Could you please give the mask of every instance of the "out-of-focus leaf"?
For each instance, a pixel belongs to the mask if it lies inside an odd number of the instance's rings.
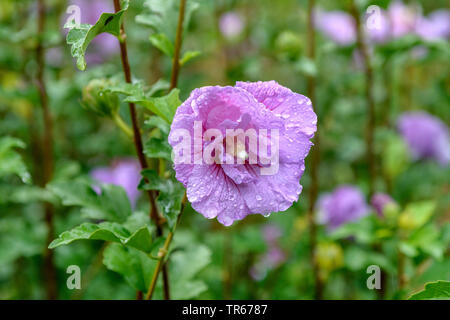
[[[439,280],[441,281],[432,282],[425,284],[424,290],[421,291],[410,296],[409,300],[450,300],[450,281]]]
[[[25,148],[25,144],[20,140],[9,136],[0,138],[0,178],[13,174],[17,175],[21,178],[23,182],[29,183],[31,180],[30,174],[27,170],[26,166],[21,157],[13,148]]]
[[[82,211],[87,217],[95,219],[104,219],[115,222],[123,222],[132,214],[131,206],[127,196],[123,188],[115,185],[111,185],[103,184],[101,187],[101,193],[97,194],[87,182],[74,180],[76,181],[64,181],[51,183],[48,187],[49,190],[62,199],[62,203],[67,206],[82,206]]]
[[[39,216],[34,215],[32,216],[22,216],[6,217],[2,216],[0,220],[0,265],[5,266],[21,256],[28,257],[41,254],[45,248],[46,234],[46,225],[41,221]]]
[[[405,143],[403,139],[396,135],[392,134],[384,142],[384,147],[382,153],[382,166],[383,170],[388,177],[393,180],[401,173],[406,169],[409,162],[409,155],[408,148]]]
[[[159,208],[167,220],[169,227],[172,228],[175,226],[177,218],[180,213],[182,200],[184,195],[184,188],[181,183],[172,179],[161,179],[158,175],[156,171],[149,169],[141,171],[144,179],[142,179],[139,188],[145,190],[158,190],[159,194],[157,199],[157,203]]]
[[[176,234],[173,246],[174,249],[170,256],[170,261],[169,265],[172,284],[171,289],[174,299],[190,299],[194,298],[207,289],[206,285],[203,281],[195,279],[196,275],[211,262],[211,252],[209,248],[192,240],[192,236],[180,232]]]
[[[164,33],[158,33],[156,34],[152,34],[149,39],[152,44],[159,49],[166,55],[169,57],[173,57],[174,51],[174,46],[173,44],[167,37]]]
[[[137,290],[144,292],[147,292],[153,272],[157,262],[149,257],[148,255],[143,252],[130,247],[126,247],[117,243],[112,243],[104,250],[103,263],[108,269],[121,274],[130,285]]]
[[[122,9],[116,13],[103,13],[95,24],[95,25],[86,24],[76,25],[74,21],[68,22],[65,26],[65,28],[70,28],[66,40],[68,44],[72,46],[71,51],[72,56],[77,59],[77,68],[84,71],[86,67],[85,54],[86,50],[90,42],[98,35],[105,32],[113,35],[120,39],[120,27],[122,22],[123,14],[127,11],[129,2],[128,0],[122,0]]]
[[[180,66],[183,66],[193,59],[201,55],[201,52],[199,51],[186,51],[183,55],[181,59],[180,60]]]
[[[423,201],[421,202],[417,202],[408,204],[404,211],[403,211],[399,217],[399,226],[403,229],[409,230],[413,230],[419,228],[425,224],[429,220],[433,213],[436,207],[436,203],[432,201]]]
[[[367,244],[371,243],[376,239],[374,218],[371,214],[355,222],[345,224],[333,231],[329,236],[333,239],[341,239],[350,237],[354,237],[357,242]]]
[[[136,17],[136,22],[137,22],[150,27],[157,33],[164,33],[169,40],[174,43],[178,20],[179,10],[179,0],[146,0],[144,3],[144,12]],[[192,13],[198,8],[199,4],[193,0],[189,0],[186,4],[183,26],[184,31],[189,24]]]

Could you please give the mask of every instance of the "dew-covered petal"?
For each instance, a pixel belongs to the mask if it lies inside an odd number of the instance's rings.
[[[290,207],[294,201],[297,201],[302,189],[299,180],[304,171],[304,164],[282,164],[279,165],[278,173],[274,175],[259,175],[259,178],[249,183],[238,185],[239,190],[244,198],[247,205],[252,213],[269,214],[273,212],[284,211]]]
[[[216,165],[196,165],[193,170],[187,188],[187,197],[194,209],[209,219],[217,218],[223,225],[230,226],[235,220],[240,220],[250,213],[235,183],[229,178],[225,174],[220,166]]]

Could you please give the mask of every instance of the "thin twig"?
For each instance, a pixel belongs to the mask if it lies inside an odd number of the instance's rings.
[[[184,16],[185,12],[186,0],[180,0],[180,5],[178,21],[177,29],[176,34],[174,54],[172,68],[170,88],[170,91],[177,87],[178,78],[180,66],[179,59],[180,61],[180,53],[182,44],[183,28]]]
[[[374,194],[374,186],[376,175],[376,164],[373,141],[374,141],[375,121],[375,102],[373,89],[374,83],[373,71],[370,59],[370,56],[366,42],[365,35],[361,21],[359,11],[357,8],[354,0],[351,0],[351,11],[356,23],[357,29],[357,45],[361,54],[365,71],[366,83],[365,90],[366,100],[367,98],[368,115],[367,132],[366,141],[367,155],[366,155],[369,166],[369,198]]]
[[[42,142],[42,155],[43,175],[39,185],[44,188],[48,182],[52,179],[54,165],[53,152],[53,122],[49,107],[47,91],[44,78],[45,66],[45,51],[43,41],[46,17],[46,9],[44,0],[38,0],[38,44],[36,49],[37,69],[36,81],[38,89],[42,109],[44,128],[44,132]],[[53,259],[53,251],[47,248],[54,237],[54,211],[51,203],[44,202],[45,221],[47,226],[47,232],[46,247],[44,255],[44,273],[46,284],[47,298],[52,300],[57,298],[57,292],[56,271]]]
[[[143,145],[137,117],[136,107],[134,103],[129,103],[130,116],[131,116],[133,131],[134,142],[137,155],[142,169],[146,169],[149,167],[143,151]],[[121,28],[121,41],[119,41],[120,47],[122,65],[124,73],[125,80],[127,83],[131,83],[131,72],[128,57],[124,26],[122,23]],[[156,226],[157,236],[162,236],[162,228],[158,211],[155,200],[156,196],[154,190],[150,190],[147,192],[151,206],[150,217],[155,223]],[[164,282],[164,294],[166,300],[170,298],[168,277],[166,268],[162,269],[165,274],[165,279],[168,280]],[[114,4],[115,12],[121,11],[120,0],[114,0]]]
[[[320,161],[320,146],[319,131],[317,131],[314,140],[314,146],[312,151],[311,168],[310,172],[311,182],[309,193],[308,221],[309,227],[310,253],[310,259],[313,271],[314,281],[315,286],[314,291],[315,299],[322,299],[323,295],[323,284],[320,275],[319,268],[316,257],[317,235],[317,228],[315,218],[315,205],[317,198],[319,186],[318,179],[318,169]],[[308,0],[308,27],[307,32],[308,38],[308,56],[311,61],[315,61],[315,38],[314,15],[315,0]],[[317,109],[316,92],[316,75],[309,75],[307,78],[307,94],[311,101],[313,106]]]

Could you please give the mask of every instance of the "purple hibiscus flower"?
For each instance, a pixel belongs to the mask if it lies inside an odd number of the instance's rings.
[[[333,41],[339,45],[344,46],[353,44],[356,40],[357,35],[356,24],[353,17],[349,14],[345,12],[341,11],[330,11],[328,12],[320,10],[317,10],[315,14],[315,24],[316,28]]]
[[[235,38],[241,34],[243,29],[244,29],[244,23],[241,15],[235,12],[229,12],[222,14],[219,21],[219,27],[220,31],[224,37],[229,38]]]
[[[138,198],[140,194],[139,190],[137,188],[141,178],[141,173],[140,175],[141,168],[139,164],[135,159],[118,159],[109,167],[101,167],[93,169],[90,174],[94,179],[101,183],[118,185],[124,188],[128,196],[133,207],[135,207]]]
[[[357,187],[349,185],[343,185],[334,190],[332,193],[323,195],[318,199],[318,209],[320,222],[327,225],[328,229],[331,230],[335,229],[343,224],[356,221],[370,212],[370,210],[366,202],[363,194]]]
[[[397,122],[397,127],[403,138],[407,144],[414,159],[419,159],[432,158],[442,165],[447,165],[450,161],[450,141],[448,128],[444,122],[437,118],[423,111],[406,112],[400,116]]]
[[[187,188],[187,197],[194,209],[209,219],[217,218],[220,223],[228,226],[250,214],[259,214],[268,215],[273,212],[285,211],[297,200],[302,189],[299,181],[305,169],[304,161],[312,144],[310,140],[316,131],[317,117],[308,98],[280,85],[274,81],[267,82],[237,82],[235,86],[222,87],[218,86],[195,89],[187,100],[178,108],[171,127],[169,142],[174,149],[176,178]],[[244,136],[243,149],[226,147],[229,141]],[[182,149],[183,161],[175,160],[180,156],[179,147],[185,141],[184,137],[188,137],[188,149]],[[214,132],[214,142],[210,138],[209,132]],[[214,157],[213,161],[208,160],[209,156]],[[240,129],[242,134],[235,135]],[[225,137],[225,144],[220,138]],[[210,146],[215,146],[212,152]],[[200,140],[196,139],[199,134]]]
[[[119,48],[118,40],[113,35],[106,33],[102,33],[94,38],[90,45],[90,47],[86,54],[86,60],[88,64],[98,64],[103,62],[110,56],[118,52]],[[80,8],[81,18],[81,23],[95,24],[103,12],[107,12],[109,13],[114,12],[114,9],[112,1],[104,0],[70,0],[68,5],[75,5]],[[63,17],[63,21],[62,25],[64,25],[69,16],[66,13]],[[67,34],[68,29],[64,29],[64,33]]]
[[[385,208],[388,204],[394,203],[394,200],[388,195],[384,193],[377,193],[372,196],[371,200],[371,204],[378,216],[382,217],[384,216],[383,212]]]
[[[448,39],[450,35],[450,10],[437,10],[428,15],[428,17],[423,17],[419,18],[415,28],[416,33],[421,37],[426,40],[431,41],[441,39]]]

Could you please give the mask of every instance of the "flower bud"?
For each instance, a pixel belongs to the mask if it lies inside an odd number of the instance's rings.
[[[117,94],[105,90],[111,85],[111,81],[106,79],[93,79],[83,88],[82,93],[82,105],[87,109],[96,113],[101,116],[110,116],[117,112],[119,106],[119,102]]]

